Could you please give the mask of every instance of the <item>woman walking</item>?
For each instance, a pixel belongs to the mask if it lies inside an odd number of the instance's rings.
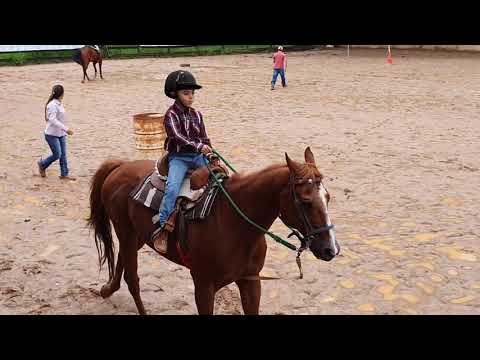
[[[46,169],[54,162],[59,160],[60,164],[60,179],[65,180],[77,180],[73,177],[69,176],[69,172],[67,160],[66,147],[67,134],[71,136],[74,132],[65,125],[65,110],[62,104],[62,102],[64,95],[64,89],[62,85],[55,85],[53,88],[45,107],[45,112],[46,128],[44,133],[46,142],[47,142],[52,152],[50,156],[45,159],[41,159],[37,162],[39,171],[41,177],[46,177]]]

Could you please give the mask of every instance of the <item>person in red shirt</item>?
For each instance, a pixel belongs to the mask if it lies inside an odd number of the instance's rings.
[[[273,76],[271,84],[271,90],[274,90],[276,81],[279,74],[281,76],[282,84],[283,88],[287,86],[286,82],[286,78],[285,76],[287,60],[286,55],[283,51],[283,47],[279,46],[277,51],[273,56],[274,69],[273,70]]]

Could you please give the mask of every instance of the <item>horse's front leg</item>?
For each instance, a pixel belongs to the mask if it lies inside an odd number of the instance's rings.
[[[102,68],[102,59],[100,59],[99,62],[99,69],[100,73],[100,77],[103,81]]]
[[[95,80],[97,77],[97,71],[96,64],[94,61],[93,65],[95,73]]]
[[[241,300],[243,309],[245,315],[259,315],[259,307],[261,295],[261,282],[259,278],[255,280],[237,280],[236,283],[240,291]]]
[[[193,277],[195,289],[195,299],[198,312],[199,315],[213,315],[214,307],[215,290],[213,282],[203,279]]]

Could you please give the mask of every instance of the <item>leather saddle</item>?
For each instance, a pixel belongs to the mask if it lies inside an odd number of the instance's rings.
[[[164,191],[165,189],[165,182],[168,176],[168,171],[169,167],[168,162],[168,152],[158,160],[155,166],[155,168],[150,181],[157,189]],[[208,184],[210,176],[210,172],[206,165],[200,168],[195,170],[188,170],[186,178],[190,178],[190,190],[198,190],[204,187]],[[229,173],[227,168],[214,159],[211,163],[211,170],[214,174],[221,173],[227,177],[228,177]]]
[[[216,175],[222,181],[228,177],[228,170],[222,165],[218,161],[215,157],[211,156],[209,158],[210,163],[209,168],[206,165],[193,171],[188,171],[187,176],[182,185],[175,209],[165,223],[165,228],[170,234],[177,229],[177,246],[183,262],[188,268],[188,260],[187,229],[188,223],[195,221],[200,221],[209,216],[211,210],[217,194],[219,190],[218,186],[211,179],[210,172]],[[158,228],[158,213],[165,190],[166,182],[168,178],[168,154],[159,159],[151,173],[134,189],[130,195],[133,199],[154,210],[155,214],[152,218],[152,223]]]

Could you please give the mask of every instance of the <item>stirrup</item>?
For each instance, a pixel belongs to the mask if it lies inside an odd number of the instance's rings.
[[[168,234],[164,228],[165,227],[163,227],[154,231],[150,239],[151,245],[155,251],[160,252],[158,253],[164,254],[167,252],[168,244]],[[162,234],[165,230],[166,239],[162,242],[158,244],[158,248],[156,245],[156,239],[158,236],[162,236]]]
[[[150,241],[152,244],[153,245],[155,238],[164,230],[164,226],[161,226],[155,230],[152,234],[150,238]]]

